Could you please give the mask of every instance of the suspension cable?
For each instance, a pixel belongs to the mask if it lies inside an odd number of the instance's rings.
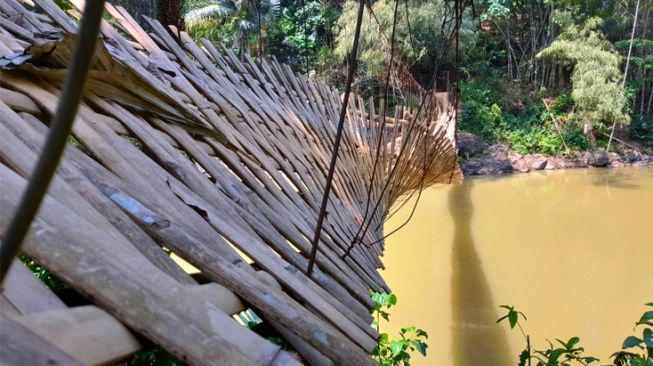
[[[357,16],[357,20],[352,49],[350,56],[351,61],[349,67],[342,106],[340,113],[329,170],[327,176],[322,200],[320,210],[318,214],[317,223],[311,249],[306,275],[310,277],[312,273],[317,252],[318,245],[324,219],[326,215],[326,209],[333,179],[341,140],[344,128],[344,122],[351,92],[351,86],[357,66],[357,57],[365,0],[359,0],[359,4]]]
[[[302,0],[302,8],[303,16],[302,23],[303,31],[304,55],[305,69],[306,77],[309,77],[310,72],[309,67],[309,55],[308,46],[307,29],[308,15],[306,3],[306,0]]]
[[[371,198],[371,194],[376,175],[377,168],[380,156],[381,146],[385,129],[387,122],[386,116],[387,114],[387,101],[388,97],[389,83],[392,67],[394,63],[395,40],[397,19],[398,8],[400,0],[396,0],[395,3],[392,31],[390,42],[390,61],[387,67],[384,89],[383,99],[384,107],[383,105],[382,121],[376,147],[375,156],[370,181],[367,190],[366,208],[363,216],[362,223],[366,222],[369,211]],[[363,226],[361,225],[354,236],[353,241],[356,241]]]
[[[465,9],[459,9],[458,0],[456,0],[456,19],[457,17],[455,30],[456,38],[456,89],[454,92],[454,106],[455,120],[456,126],[458,121],[458,108],[460,101],[460,80],[459,76],[460,58],[459,35],[462,19],[462,11]],[[415,200],[409,216],[403,223],[382,238],[366,245],[370,246],[383,241],[397,232],[406,225],[410,221],[414,214],[422,193],[426,174],[426,161],[423,169],[424,169],[419,189],[416,200]],[[452,116],[449,116],[447,123],[450,123]],[[450,179],[450,181],[453,177],[453,170]],[[406,201],[400,206],[403,207],[407,201]]]
[[[460,59],[459,36],[459,32],[462,21],[463,8],[459,6],[459,0],[455,0],[455,26],[452,32],[449,36],[443,48],[446,52],[452,41],[456,40],[456,55],[457,69],[459,66]],[[372,210],[374,212],[379,206],[384,195],[395,175],[399,164],[395,163],[381,192]],[[356,243],[366,244],[362,240],[370,226],[372,222],[372,217],[364,224],[365,228],[359,238],[355,237],[341,258],[346,258],[350,253]],[[405,137],[407,139],[410,137],[416,121],[424,106],[429,92],[425,92],[414,118],[410,122],[407,133]],[[454,94],[454,102],[457,116],[457,110],[459,103],[459,77],[456,78],[457,85]],[[431,89],[434,84],[436,78],[437,66],[430,81],[427,89]],[[397,160],[398,163],[405,152],[406,144],[402,144]]]
[[[51,122],[47,139],[27,187],[22,196],[16,211],[10,223],[0,246],[0,284],[4,278],[27,233],[45,195],[60,160],[73,124],[82,97],[83,89],[94,52],[101,20],[104,9],[104,0],[87,1],[78,33],[72,61],[64,82],[61,96],[54,116]]]
[[[448,50],[454,38],[455,32],[457,28],[455,26],[454,28],[446,40],[443,49],[445,53],[447,49]],[[431,81],[428,88],[429,90],[434,83],[433,78],[435,78],[438,68],[438,60],[436,57],[436,61]],[[365,222],[367,219],[367,215],[364,215],[364,219],[360,226],[356,236],[352,239],[352,243],[358,241],[358,235],[362,227],[365,226]],[[460,19],[457,14],[454,14],[454,18],[456,19],[456,24],[459,24]],[[412,41],[412,31],[408,20],[409,30],[409,36]],[[381,197],[385,193],[385,189],[381,192]],[[398,162],[401,157],[401,151],[397,160]],[[408,8],[406,8],[407,14],[408,19]],[[419,111],[417,112],[416,118],[418,117]],[[368,201],[372,197],[368,196]]]

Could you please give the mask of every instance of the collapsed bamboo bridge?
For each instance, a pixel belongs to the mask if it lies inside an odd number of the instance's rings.
[[[68,148],[21,251],[80,292],[92,305],[70,306],[37,280],[17,259],[11,268],[0,294],[0,363],[11,365],[113,365],[152,342],[190,365],[374,365],[370,355],[379,336],[371,324],[369,290],[390,291],[377,269],[383,268],[383,221],[394,203],[423,186],[461,181],[454,143],[453,108],[441,94],[419,118],[415,109],[399,107],[384,122],[378,101],[352,97],[348,102],[345,130],[313,274],[305,275],[334,136],[342,96],[324,83],[300,76],[275,60],[238,56],[205,40],[198,45],[185,33],[148,19],[149,33],[122,8],[107,5],[100,40]],[[0,5],[0,233],[5,231],[32,171],[55,110],[76,35],[82,0],[73,0],[76,8],[64,13],[52,0],[1,0]],[[292,346],[292,353],[240,325],[232,316],[251,308]],[[201,276],[190,276],[165,251],[171,251],[200,270]]]

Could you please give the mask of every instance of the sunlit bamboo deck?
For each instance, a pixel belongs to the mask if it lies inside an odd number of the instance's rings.
[[[84,294],[96,306],[68,307],[18,263],[10,272],[1,294],[0,360],[11,365],[90,365],[111,364],[139,350],[144,338],[193,365],[288,365],[301,364],[375,365],[368,354],[375,347],[378,334],[371,326],[369,290],[390,290],[378,272],[383,254],[383,220],[391,205],[406,193],[424,186],[461,180],[453,139],[452,107],[446,102],[428,109],[439,113],[417,123],[412,134],[406,132],[415,111],[399,107],[382,132],[376,102],[350,98],[344,136],[313,276],[304,275],[342,98],[324,83],[296,75],[276,60],[254,60],[204,42],[198,46],[185,32],[168,31],[156,21],[148,20],[153,32],[147,34],[123,8],[106,6],[112,21],[105,21],[83,102],[74,127],[74,136],[22,251]],[[56,104],[77,28],[72,19],[80,12],[63,13],[51,0],[1,0],[0,9],[0,232],[5,230],[33,168]],[[260,337],[230,317],[251,307],[289,342],[301,358]],[[375,175],[369,206],[379,200],[378,209],[370,212],[371,225],[362,241],[373,245],[356,244],[349,255],[344,255],[363,222],[368,201],[367,186]],[[200,285],[160,248],[166,247],[192,264],[213,282]],[[377,138],[382,137],[379,165],[372,173]]]

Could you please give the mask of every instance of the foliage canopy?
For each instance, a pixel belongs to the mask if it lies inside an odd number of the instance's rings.
[[[573,72],[571,77],[573,89],[571,94],[575,104],[579,111],[580,118],[595,124],[616,122],[626,124],[631,120],[626,112],[627,100],[625,91],[622,86],[621,57],[615,50],[613,46],[604,36],[599,29],[602,24],[602,20],[598,18],[591,18],[581,25],[570,24],[552,44],[537,55],[541,58],[551,60],[564,66],[573,68]]]

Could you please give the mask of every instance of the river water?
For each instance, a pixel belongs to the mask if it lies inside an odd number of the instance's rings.
[[[546,348],[546,339],[580,337],[588,355],[599,357],[606,364],[611,353],[617,350],[645,309],[644,303],[653,301],[653,168],[623,168],[579,170],[518,174],[497,178],[469,178],[462,185],[433,187],[424,191],[413,218],[408,225],[387,240],[384,277],[398,298],[398,304],[391,309],[390,323],[381,323],[381,331],[388,331],[393,339],[402,326],[415,325],[428,331],[428,357],[413,356],[412,365],[494,366],[516,365],[516,356],[525,346],[520,332],[495,323],[504,310],[497,308],[502,304],[512,304],[527,315],[528,321],[523,324],[536,348]],[[411,201],[388,221],[385,228],[388,232],[402,223],[411,212]]]

